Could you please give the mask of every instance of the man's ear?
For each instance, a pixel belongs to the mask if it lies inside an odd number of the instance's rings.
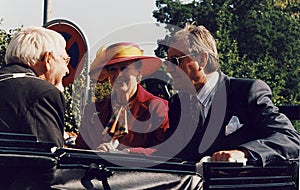
[[[201,53],[197,55],[197,59],[199,64],[199,67],[205,68],[207,64],[208,58],[208,53],[206,52],[201,52]]]
[[[53,56],[53,53],[51,52],[45,52],[42,59],[41,58],[42,65],[43,63],[44,68],[46,71],[50,70],[51,66],[51,65],[50,63]]]

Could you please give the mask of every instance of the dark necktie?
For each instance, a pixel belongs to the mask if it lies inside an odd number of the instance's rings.
[[[202,126],[205,120],[205,108],[203,104],[199,101],[199,104],[198,102],[200,111],[199,118],[199,122],[201,125]]]

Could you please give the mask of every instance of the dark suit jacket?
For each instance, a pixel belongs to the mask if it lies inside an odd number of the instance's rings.
[[[271,102],[272,95],[271,90],[267,84],[260,80],[245,79],[241,79],[229,77],[220,72],[217,90],[213,98],[211,107],[205,122],[202,126],[193,124],[191,125],[186,123],[191,123],[192,119],[188,111],[181,112],[185,105],[180,105],[180,99],[177,94],[169,103],[169,110],[170,127],[174,132],[179,128],[192,129],[193,133],[190,133],[190,138],[186,141],[183,149],[177,156],[187,160],[198,161],[204,156],[211,155],[215,152],[221,150],[227,150],[245,148],[250,151],[254,157],[264,165],[281,160],[299,157],[300,142],[299,133],[295,130],[290,121],[285,115],[278,112],[278,108]],[[226,127],[233,116],[237,117],[243,126],[229,135],[225,135]],[[185,124],[180,126],[179,121]]]
[[[44,80],[37,78],[35,73],[27,66],[23,64],[16,64],[18,63],[4,66],[0,70],[0,127],[0,132],[24,133],[28,134],[32,134],[36,136],[38,141],[53,142],[58,146],[63,146],[63,132],[64,124],[65,100],[63,95],[55,86]],[[28,77],[11,78],[13,73],[27,73]]]
[[[140,147],[147,148],[160,144],[165,138],[165,131],[169,128],[168,113],[168,103],[167,101],[153,95],[145,90],[142,86],[138,85],[138,89],[135,95],[129,100],[130,114],[128,114],[128,123],[129,133],[119,139],[120,144],[132,147]],[[76,147],[86,149],[95,149],[102,143],[109,142],[112,138],[102,134],[102,132],[111,117],[113,112],[111,103],[111,99],[116,97],[111,98],[104,99],[95,103],[94,102],[86,105],[81,126],[79,129],[79,134],[76,140]]]

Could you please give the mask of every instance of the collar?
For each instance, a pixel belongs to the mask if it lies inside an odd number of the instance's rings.
[[[213,94],[215,91],[216,85],[218,81],[219,77],[219,76],[218,72],[214,72],[208,80],[207,82],[199,92],[197,95],[197,97],[201,104],[205,107],[208,105],[210,97],[214,95]]]
[[[1,68],[3,68],[6,72],[15,73],[31,73],[35,76],[37,76],[37,75],[32,68],[28,65],[23,63],[15,62],[13,63],[7,64],[2,66]]]

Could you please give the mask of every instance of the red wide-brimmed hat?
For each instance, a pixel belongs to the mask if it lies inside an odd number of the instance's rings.
[[[102,46],[97,52],[96,57],[91,65],[89,74],[92,80],[96,80],[101,81],[105,80],[108,76],[107,70],[103,67],[110,65],[119,63],[131,60],[138,60],[142,62],[141,73],[144,76],[150,75],[157,70],[161,66],[162,62],[158,57],[150,56],[144,56],[142,51],[139,46],[133,43],[125,42],[120,42],[122,43],[117,43],[109,46],[109,47]]]

